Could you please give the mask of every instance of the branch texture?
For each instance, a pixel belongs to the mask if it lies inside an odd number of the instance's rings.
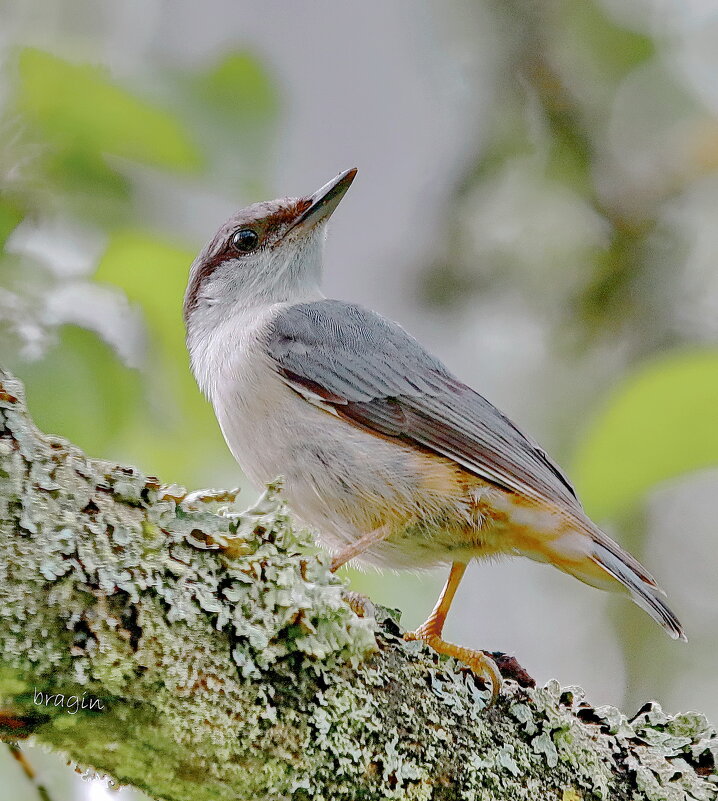
[[[293,529],[276,487],[270,487],[256,507],[238,516],[211,507],[233,495],[189,493],[128,468],[90,459],[69,443],[39,433],[26,412],[21,384],[0,370],[0,640],[4,657],[0,669],[0,735],[9,741],[31,737],[85,766],[170,801],[223,801],[230,799],[460,799],[486,801],[495,799],[705,801],[718,798],[718,735],[701,714],[668,715],[651,703],[630,721],[613,707],[591,708],[578,688],[526,689],[508,681],[496,707],[486,710],[487,692],[450,660],[440,660],[420,643],[404,643],[396,620],[383,610],[361,618],[344,602],[342,581],[329,572],[327,558],[316,550],[309,534]]]

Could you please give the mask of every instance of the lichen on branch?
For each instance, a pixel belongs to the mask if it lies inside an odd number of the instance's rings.
[[[496,707],[486,710],[487,693],[468,672],[436,656],[419,643],[404,643],[397,621],[383,610],[360,618],[343,599],[343,586],[308,533],[293,527],[277,487],[270,487],[254,508],[237,516],[214,508],[233,494],[188,493],[128,468],[90,459],[68,442],[39,433],[28,416],[20,383],[0,371],[0,640],[4,654],[0,671],[0,733],[7,739],[34,738],[85,766],[142,789],[154,798],[187,801],[238,799],[589,799],[715,799],[717,794],[718,735],[700,714],[668,716],[653,704],[630,722],[614,708],[592,708],[577,689],[525,689],[509,681]]]

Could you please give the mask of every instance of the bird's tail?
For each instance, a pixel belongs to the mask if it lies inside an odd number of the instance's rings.
[[[610,576],[621,584],[629,593],[633,601],[659,623],[673,639],[688,640],[678,619],[666,603],[664,599],[665,594],[655,581],[636,560],[611,541],[612,548],[606,547],[605,543],[594,540],[594,548],[590,558]],[[633,563],[639,565],[640,573],[634,569]]]
[[[687,639],[680,623],[664,600],[665,594],[645,568],[595,525],[587,516],[576,510],[569,511],[541,502],[531,503],[511,497],[507,516],[511,523],[504,541],[512,552],[521,554],[537,561],[548,563],[590,585],[607,591],[619,591],[629,594],[632,600],[660,624],[673,639]]]
[[[679,621],[664,600],[665,594],[653,578],[640,563],[600,530],[591,525],[590,531],[585,533],[587,554],[582,559],[569,562],[563,561],[557,566],[586,583],[601,589],[626,591],[635,603],[645,611],[664,628],[672,639],[688,640]]]

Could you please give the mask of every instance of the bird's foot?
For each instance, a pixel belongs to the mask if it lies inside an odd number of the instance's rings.
[[[474,674],[483,680],[489,680],[491,684],[491,696],[488,706],[492,706],[498,698],[502,685],[502,679],[501,674],[494,660],[482,651],[462,647],[445,641],[437,634],[422,626],[414,632],[406,632],[403,637],[407,641],[423,641],[439,654],[453,657],[470,668]]]

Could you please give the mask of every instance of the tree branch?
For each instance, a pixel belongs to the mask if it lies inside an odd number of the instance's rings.
[[[669,716],[651,704],[630,722],[612,707],[592,708],[577,688],[561,690],[555,682],[534,691],[509,682],[495,708],[485,709],[487,693],[451,661],[440,660],[419,643],[404,643],[397,622],[382,609],[374,617],[358,617],[342,598],[343,587],[305,532],[293,530],[276,488],[270,488],[255,508],[239,516],[211,511],[206,502],[231,498],[190,494],[129,469],[88,458],[68,442],[39,433],[26,412],[21,384],[0,370],[0,639],[4,653],[0,676],[0,733],[8,741],[29,737],[157,798],[175,801],[222,801],[226,799],[657,799],[716,799],[718,735],[700,714]]]

